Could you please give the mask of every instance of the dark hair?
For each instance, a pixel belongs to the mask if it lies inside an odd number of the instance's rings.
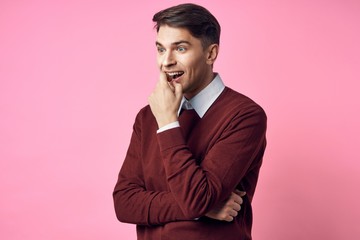
[[[167,25],[171,27],[184,28],[188,30],[193,36],[201,40],[203,48],[207,47],[212,44],[219,44],[220,40],[220,34],[221,28],[217,20],[208,10],[201,6],[193,4],[188,3],[175,6],[165,9],[159,12],[154,15],[152,20],[156,23],[155,27],[158,32],[162,25]]]

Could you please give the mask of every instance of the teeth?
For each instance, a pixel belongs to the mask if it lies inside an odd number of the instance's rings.
[[[172,76],[179,75],[183,73],[184,72],[168,72],[167,75]]]
[[[182,71],[178,71],[180,72],[168,72],[165,74],[169,77],[167,77],[169,82],[172,81],[172,80],[177,78],[184,74],[184,72]]]

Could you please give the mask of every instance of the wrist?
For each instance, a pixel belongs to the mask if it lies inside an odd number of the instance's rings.
[[[178,121],[177,115],[174,116],[174,115],[164,118],[158,119],[157,120],[158,127],[159,129],[165,126],[174,122]]]

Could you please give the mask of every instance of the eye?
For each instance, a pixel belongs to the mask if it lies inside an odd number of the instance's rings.
[[[165,52],[165,48],[161,47],[157,47],[158,54],[159,53],[164,53]]]
[[[186,50],[186,48],[182,46],[178,46],[177,49],[178,52],[185,52]]]

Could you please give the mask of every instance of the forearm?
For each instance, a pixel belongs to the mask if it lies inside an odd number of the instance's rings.
[[[147,191],[141,187],[123,180],[119,179],[113,194],[116,215],[119,221],[129,223],[144,225],[159,225],[174,221],[186,220],[185,216],[170,192]]]
[[[153,140],[142,141],[143,132],[142,125],[143,127],[142,120],[146,114],[142,110],[137,117],[133,129],[130,144],[120,171],[118,177],[113,194],[115,210],[118,219],[123,222],[146,225],[156,225],[179,220],[185,220],[184,215],[174,198],[172,194],[168,191],[166,187],[147,187],[149,184],[148,180],[153,178],[148,176],[150,172],[144,169],[143,162],[152,161],[151,158],[160,159],[160,156],[154,156],[153,152],[145,154],[141,152],[142,145],[147,146],[147,141],[154,142]],[[144,160],[144,155],[151,157]],[[147,130],[151,124],[147,123]],[[156,149],[147,147],[146,149]]]
[[[249,173],[251,166],[259,167],[261,162],[263,151],[265,147],[266,116],[262,112],[250,114],[246,115],[246,119],[240,117],[233,119],[231,123],[222,132],[219,138],[205,155],[200,164],[198,164],[187,143],[183,137],[180,129],[173,129],[163,133],[158,134],[158,140],[168,182],[170,189],[179,205],[187,217],[192,218],[202,216],[210,210],[217,204],[227,198],[231,193]],[[255,188],[256,182],[253,182],[252,187]]]
[[[171,191],[180,207],[187,217],[192,218],[200,217],[210,210],[216,203],[221,191],[221,181],[216,176],[209,172],[203,171],[205,170],[196,164],[192,154],[182,137],[179,129],[172,129],[171,132],[163,132],[172,139],[160,140],[160,145],[162,156],[164,161],[164,165],[168,183]]]

